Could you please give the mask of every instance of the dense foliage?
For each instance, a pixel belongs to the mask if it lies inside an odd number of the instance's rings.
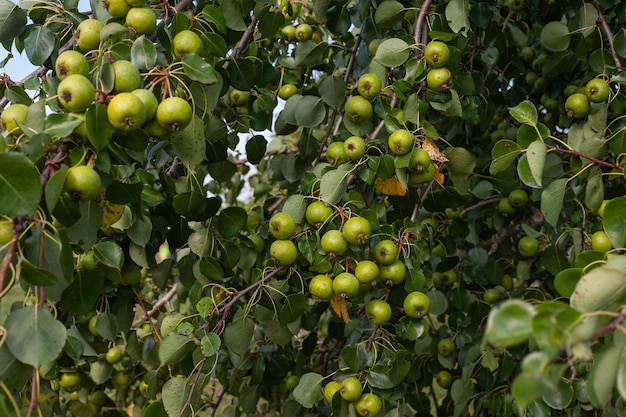
[[[16,50],[39,69],[23,80],[0,76],[0,215],[0,415],[7,416],[366,416],[626,415],[626,309],[626,262],[625,115],[626,3],[613,1],[323,0],[153,0],[57,1],[0,0],[0,39],[5,51],[0,68],[15,59]]]

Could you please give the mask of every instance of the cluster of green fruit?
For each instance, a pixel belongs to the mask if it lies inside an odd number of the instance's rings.
[[[329,405],[333,403],[335,397],[339,397],[345,401],[353,404],[358,415],[365,417],[373,417],[379,414],[382,410],[383,405],[381,399],[375,394],[371,392],[363,393],[363,383],[355,376],[349,376],[340,381],[334,380],[327,383],[323,389],[323,396]]]
[[[424,60],[431,68],[427,75],[426,81],[429,88],[436,91],[444,91],[451,87],[452,81],[452,76],[451,71],[444,66],[448,63],[450,56],[450,48],[443,42],[434,40],[426,44],[424,51]]]
[[[577,119],[581,119],[587,116],[590,110],[591,103],[601,103],[607,101],[610,95],[610,87],[606,80],[599,78],[595,78],[587,82],[585,86],[576,89],[576,91],[568,95],[565,102],[565,109],[568,116]]]

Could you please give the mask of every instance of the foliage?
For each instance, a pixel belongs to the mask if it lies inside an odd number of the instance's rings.
[[[18,3],[0,0],[0,40],[8,52],[14,48],[40,69],[22,81],[1,77],[0,226],[1,257],[0,270],[0,415],[93,416],[327,416],[376,415],[585,415],[598,408],[608,415],[623,415],[626,398],[626,311],[625,210],[626,100],[621,60],[626,59],[626,3],[601,0],[595,2],[387,0],[273,0],[90,1],[90,10],[80,10],[78,0]],[[72,48],[87,59],[71,67],[81,75],[63,75],[56,58]],[[598,231],[603,250],[592,249],[591,236]],[[566,98],[578,93],[578,108]],[[15,58],[9,53],[0,66]]]

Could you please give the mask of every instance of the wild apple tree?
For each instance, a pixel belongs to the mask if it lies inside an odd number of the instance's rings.
[[[0,1],[1,68],[16,61],[15,52],[38,68],[23,79],[7,72],[0,77],[0,412],[2,416],[365,416],[625,415],[626,411],[626,215],[626,96],[621,89],[626,80],[626,3],[613,1],[319,0],[160,0]]]

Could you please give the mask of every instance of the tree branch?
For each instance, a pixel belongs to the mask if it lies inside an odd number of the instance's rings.
[[[622,68],[622,65],[617,54],[615,49],[613,40],[614,36],[606,21],[603,13],[597,1],[594,1],[594,5],[598,12],[598,20],[606,36],[614,62],[617,68],[620,69]]]
[[[144,321],[150,319],[159,309],[173,298],[177,291],[178,283],[174,283],[171,289],[162,297],[155,303],[150,311],[144,311],[144,315],[140,318],[136,320],[132,323],[132,327],[136,327]],[[136,296],[139,298],[137,293]]]
[[[560,148],[553,145],[545,144],[547,148],[563,153],[574,155],[588,160],[595,164],[605,166],[609,168],[620,170],[625,169],[622,166],[608,162],[597,159],[588,155],[586,155],[572,149]]]

